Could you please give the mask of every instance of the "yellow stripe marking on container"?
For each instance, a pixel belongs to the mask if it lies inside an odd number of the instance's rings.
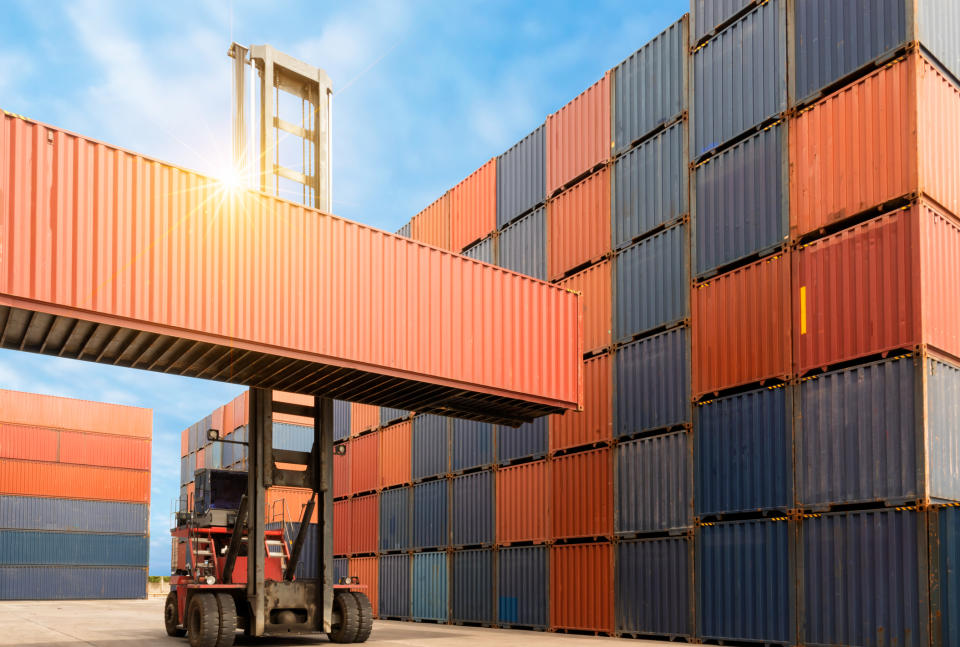
[[[806,290],[805,286],[800,286],[800,334],[804,336],[807,332],[807,327],[806,320],[807,322],[806,309]]]

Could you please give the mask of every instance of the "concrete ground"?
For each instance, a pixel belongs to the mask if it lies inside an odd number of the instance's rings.
[[[0,645],[37,646],[83,645],[101,647],[132,645],[147,647],[188,647],[186,639],[168,637],[164,631],[162,618],[163,600],[159,598],[146,600],[102,601],[58,601],[0,602]],[[492,629],[376,620],[368,646],[478,647],[484,645],[511,647],[541,646],[580,647],[617,644],[633,647],[663,647],[663,642],[635,641],[625,642],[614,639],[539,632]],[[250,639],[238,635],[237,645],[256,647],[284,646],[295,647],[327,642],[325,637],[310,638]]]

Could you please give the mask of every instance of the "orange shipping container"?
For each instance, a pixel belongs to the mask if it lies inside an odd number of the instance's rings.
[[[580,293],[581,315],[581,325],[583,332],[583,352],[588,353],[608,348],[612,342],[612,264],[610,260],[606,260],[558,282],[558,286]]]
[[[611,148],[609,71],[605,76],[554,114],[548,115],[546,123],[546,168],[547,196],[551,195],[571,181],[607,161]]]
[[[348,574],[352,577],[358,578],[360,586],[356,590],[364,592],[370,600],[373,610],[374,617],[378,615],[378,557],[360,557],[358,558],[351,558],[348,563]]]
[[[554,280],[561,278],[568,272],[589,262],[598,260],[611,250],[610,172],[606,167],[560,194],[549,202],[547,207],[548,249],[547,258],[549,279]]]
[[[376,490],[379,482],[378,471],[378,450],[379,438],[377,432],[356,438],[351,441],[350,454],[351,458],[350,473],[351,490],[353,494],[365,493]]]
[[[150,503],[150,472],[146,471],[7,459],[0,459],[0,494],[46,497],[118,501],[138,503]]]
[[[539,543],[546,541],[549,537],[548,513],[549,507],[547,465],[544,460],[500,468],[496,476],[496,542],[501,545],[530,541]]]
[[[376,429],[379,425],[379,407],[356,403],[352,403],[350,421],[352,437],[369,430]]]
[[[152,438],[152,410],[143,408],[0,389],[0,422],[22,425],[102,433],[148,439]]]
[[[186,457],[189,453],[189,433],[190,431],[189,428],[182,430],[181,435],[181,457]]]
[[[893,65],[886,66],[830,95],[797,117],[790,126],[791,212],[791,233],[796,238],[903,196],[924,193],[955,214],[960,213],[960,188],[956,168],[960,153],[960,89],[919,53],[913,53]]]
[[[41,427],[0,423],[0,458],[20,459],[26,460],[56,462],[58,458],[58,431]]]
[[[312,407],[314,403],[314,397],[300,394],[275,391],[272,398],[276,401]],[[286,423],[313,427],[313,419],[311,418],[282,413],[274,413],[272,418],[274,422]]]
[[[349,555],[351,552],[351,540],[352,526],[351,522],[352,500],[344,500],[342,501],[335,501],[333,507],[334,518],[333,529],[333,550],[335,555]]]
[[[411,219],[411,239],[445,250],[451,250],[451,219],[450,196],[448,191],[441,197]]]
[[[692,337],[693,389],[695,398],[737,386],[789,377],[792,369],[790,280],[791,266],[788,254],[780,254],[753,263],[694,286],[691,299],[692,315],[691,333]]]
[[[201,469],[205,467],[205,450],[206,449],[202,448],[196,451],[196,456],[195,465],[196,469]]]
[[[379,488],[386,488],[409,483],[411,479],[412,439],[412,423],[407,421],[384,428],[379,434],[380,438],[379,458],[380,462],[379,477]]]
[[[266,519],[267,523],[284,521],[289,522],[298,522],[302,519],[303,513],[313,493],[309,489],[286,487],[272,487],[267,490],[265,498],[265,507]],[[316,508],[311,517],[310,523],[317,523],[318,517]]]
[[[451,230],[451,248],[455,251],[459,252],[493,232],[496,228],[496,180],[497,176],[496,159],[494,157],[450,190]]]
[[[612,455],[609,447],[572,454],[553,458],[550,467],[550,517],[552,538],[556,539],[609,537],[613,534],[613,498]]]
[[[559,450],[612,440],[612,363],[610,354],[604,354],[583,361],[583,378],[584,406],[583,411],[550,416],[549,421],[549,445],[551,452]]]
[[[378,540],[379,497],[376,493],[371,495],[353,498],[351,506],[351,524],[350,553],[355,554],[368,554],[377,552]]]
[[[97,434],[64,431],[60,433],[59,444],[59,462],[96,466],[151,470],[151,441],[146,439],[120,437]]]
[[[343,455],[335,453],[333,459],[333,496],[336,498],[346,497],[351,493],[350,472],[351,455],[350,450],[350,440],[343,443],[346,452]]]
[[[601,632],[612,632],[614,611],[613,600],[613,551],[611,543],[552,546],[550,552],[550,621],[553,628]]]

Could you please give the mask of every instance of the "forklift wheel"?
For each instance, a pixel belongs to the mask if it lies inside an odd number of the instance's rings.
[[[355,643],[359,643],[366,642],[371,633],[373,624],[373,616],[372,605],[367,595],[363,592],[355,591],[352,594],[356,600],[359,610],[359,619],[357,636],[354,640]]]
[[[219,612],[219,625],[218,638],[216,643],[216,647],[233,647],[237,629],[237,617],[236,606],[233,596],[227,593],[217,593],[215,596]]]
[[[205,593],[195,593],[190,600],[186,623],[190,647],[216,647],[218,639],[220,622],[217,601],[213,594]]]
[[[348,591],[343,590],[336,593],[334,597],[333,609],[336,621],[332,627],[332,631],[327,635],[332,643],[351,643],[355,641],[359,629],[360,611],[355,597]]]
[[[164,609],[164,620],[166,632],[170,637],[182,637],[186,634],[186,630],[178,627],[179,621],[179,615],[177,593],[172,590],[167,596]]]

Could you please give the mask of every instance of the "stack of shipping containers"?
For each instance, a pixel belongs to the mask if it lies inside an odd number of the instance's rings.
[[[145,598],[149,544],[148,534],[152,425],[152,412],[148,409],[3,390],[0,394],[0,599],[100,599]]]

